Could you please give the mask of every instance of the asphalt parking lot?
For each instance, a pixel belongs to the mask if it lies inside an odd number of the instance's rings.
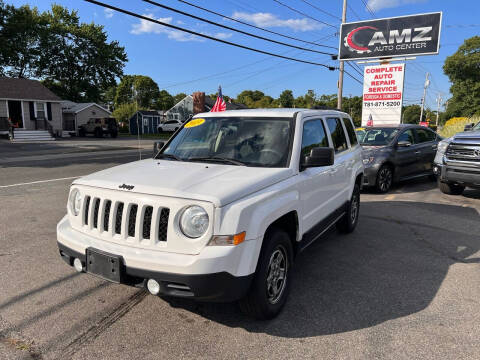
[[[158,359],[175,358],[264,359],[268,358],[359,359],[480,359],[480,191],[468,189],[459,197],[441,194],[434,183],[424,179],[398,185],[387,195],[363,192],[359,225],[353,234],[345,236],[332,231],[302,253],[295,264],[290,297],[284,311],[273,321],[260,322],[245,318],[234,304],[209,304],[153,297],[142,290],[109,283],[91,276],[77,273],[59,258],[56,243],[56,224],[64,216],[69,186],[74,177],[137,159],[139,155],[134,142],[112,148],[74,150],[68,145],[51,144],[44,148],[30,144],[19,150],[0,140],[0,359]],[[151,156],[151,140],[143,140],[143,156]]]

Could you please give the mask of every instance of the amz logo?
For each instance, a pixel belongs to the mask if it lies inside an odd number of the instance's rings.
[[[134,185],[128,185],[124,183],[125,184],[119,185],[120,190],[121,189],[131,190],[134,189]]]
[[[350,50],[359,54],[370,53],[373,51],[369,48],[377,45],[389,45],[388,49],[381,48],[376,50],[393,50],[393,44],[397,44],[417,43],[429,41],[433,40],[430,35],[432,31],[432,26],[426,27],[409,28],[400,30],[390,30],[387,34],[372,26],[361,26],[350,31],[344,39],[344,45]]]

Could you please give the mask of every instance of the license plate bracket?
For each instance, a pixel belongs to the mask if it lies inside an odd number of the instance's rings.
[[[87,272],[100,277],[106,280],[111,281],[117,283],[121,282],[123,266],[123,258],[118,255],[108,253],[97,249],[91,248],[87,248],[86,253],[86,270]]]

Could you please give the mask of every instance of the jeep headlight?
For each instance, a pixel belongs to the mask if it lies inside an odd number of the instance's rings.
[[[182,233],[186,236],[190,238],[196,238],[200,237],[205,234],[208,228],[209,222],[209,218],[207,212],[202,207],[194,205],[186,208],[182,213],[180,219],[179,223]]]
[[[80,191],[78,189],[74,189],[70,192],[69,199],[69,206],[72,213],[76,216],[79,214],[81,207],[81,202],[82,200]]]

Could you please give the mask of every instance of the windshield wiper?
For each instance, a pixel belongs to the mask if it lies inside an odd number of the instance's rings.
[[[243,162],[235,159],[221,157],[217,156],[212,156],[214,157],[196,157],[188,158],[185,160],[190,161],[213,161],[222,162],[234,165],[241,166],[245,166],[247,165]]]
[[[155,158],[158,159],[169,159],[179,161],[184,161],[184,160],[177,156],[172,154],[161,153]]]

